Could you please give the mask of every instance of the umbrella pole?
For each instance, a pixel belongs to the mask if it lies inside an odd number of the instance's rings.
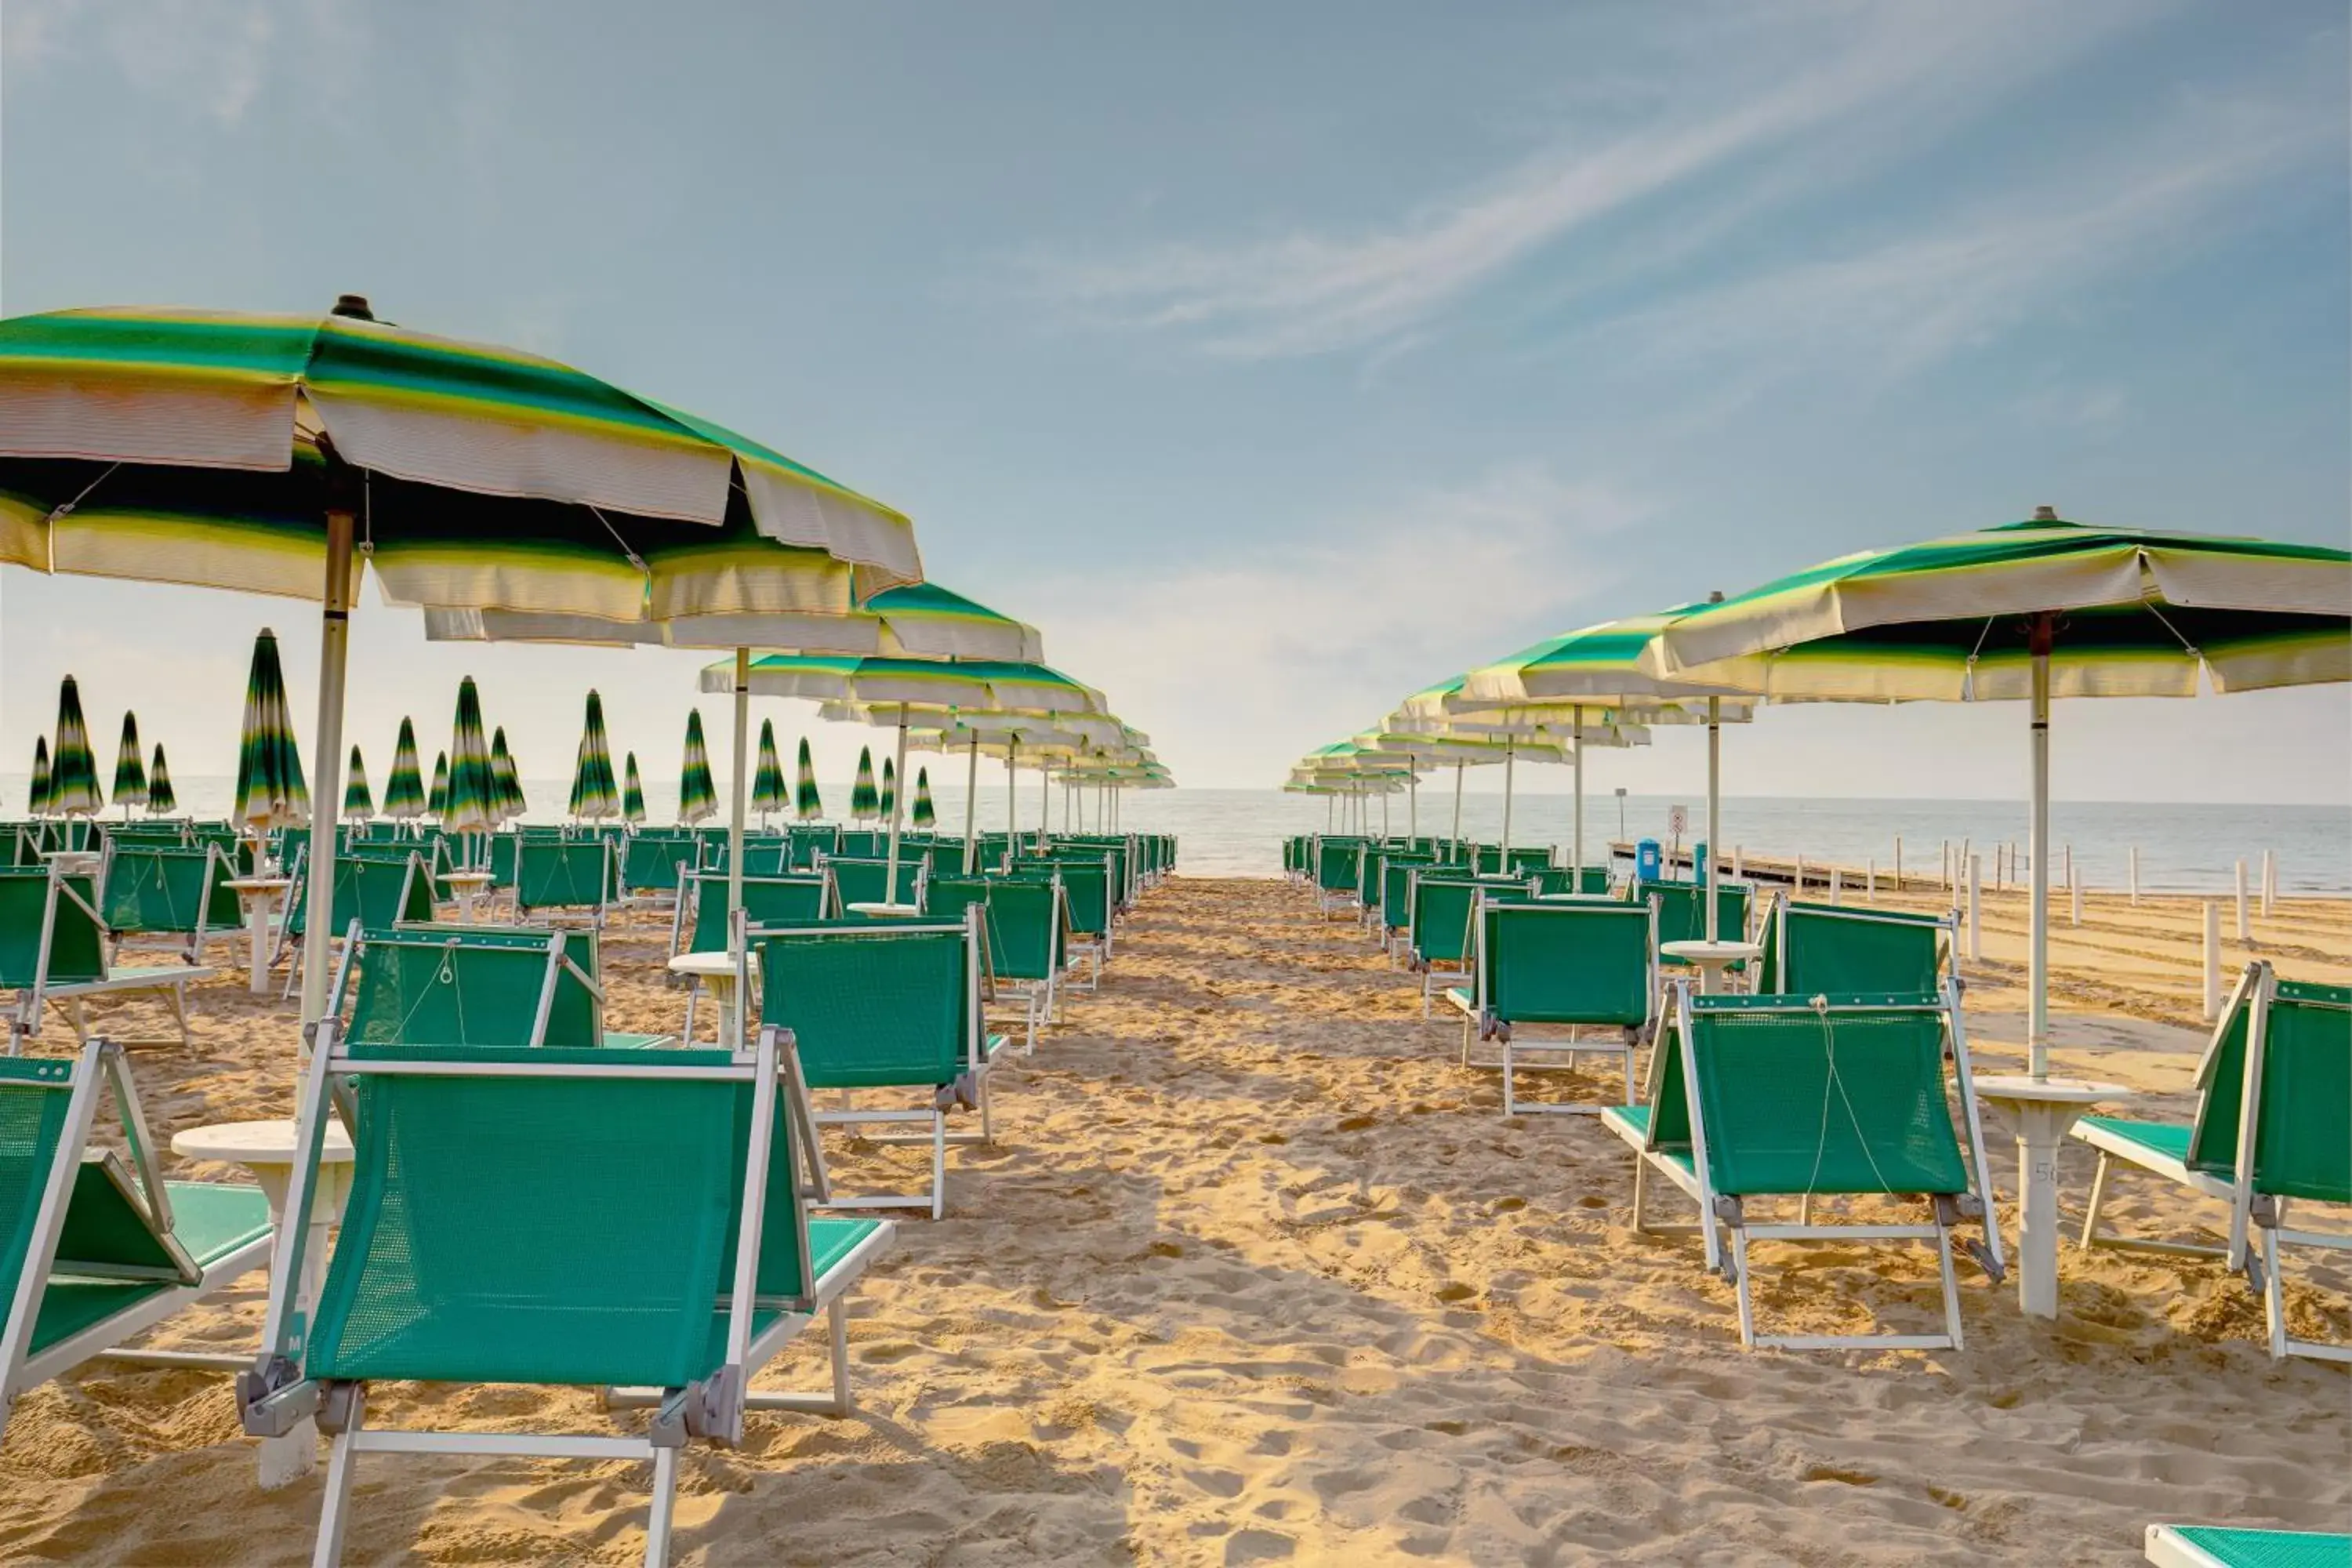
[[[1716,895],[1717,843],[1719,826],[1720,697],[1709,697],[1707,713],[1707,798],[1706,860],[1705,871],[1699,878],[1706,913],[1705,920],[1706,940],[1712,942],[1719,939],[1719,907]]]
[[[331,933],[331,921],[319,917],[316,911],[333,910],[345,692],[357,475],[329,451],[329,498],[325,515],[327,545],[321,633],[317,740],[318,784],[313,813],[306,907],[313,912],[309,926],[311,939],[302,942],[301,1020],[307,1025],[326,1016],[329,968],[326,951]],[[316,830],[323,816],[327,831]]]
[[[908,785],[905,770],[908,739],[907,709],[902,703],[896,733],[896,756],[894,769],[897,784],[892,793],[891,811],[888,827],[885,901],[895,906],[898,902],[898,871],[899,863],[902,806]]]
[[[1390,837],[1390,823],[1389,793],[1384,787],[1381,794],[1382,808],[1382,831],[1381,837],[1384,841]]]
[[[1452,837],[1454,842],[1455,851],[1459,855],[1461,837],[1461,821],[1464,775],[1466,764],[1457,760],[1454,807]]]
[[[967,805],[965,833],[964,872],[968,878],[974,873],[977,857],[976,825],[977,768],[980,746],[979,736],[975,731],[970,747],[966,793]]]
[[[1008,733],[1006,763],[1007,775],[1008,836],[1008,853],[1014,856],[1019,853],[1017,821],[1017,740]]]
[[[730,955],[740,952],[737,943],[742,900],[742,878],[748,773],[750,647],[739,647],[735,651],[732,689],[732,737],[733,746],[729,838],[728,901]],[[729,1038],[729,1023],[721,1019],[721,1038]]]
[[[1507,874],[1511,839],[1515,752],[1515,738],[1507,736],[1506,764],[1506,785],[1498,871]]]
[[[1408,810],[1409,837],[1418,839],[1417,813],[1418,772],[1410,774]]]
[[[1572,847],[1572,891],[1581,892],[1583,887],[1582,871],[1585,864],[1583,816],[1584,792],[1583,707],[1578,703],[1572,707],[1573,769]]]
[[[2040,1080],[2048,1077],[2048,895],[2050,664],[2052,617],[2045,613],[2035,619],[2030,634],[2032,686],[2030,741],[2032,796],[2030,821],[2030,977],[2029,1053],[2031,1076]]]

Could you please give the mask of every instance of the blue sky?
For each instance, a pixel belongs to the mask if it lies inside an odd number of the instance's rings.
[[[1052,660],[1108,691],[1190,784],[1270,785],[1297,752],[1366,725],[1405,691],[1554,631],[1751,583],[1833,553],[2009,521],[2045,500],[2081,519],[2344,542],[2348,531],[2347,48],[2341,4],[1675,5],[772,7],[12,0],[0,21],[0,310],[135,301],[294,310],[358,289],[404,324],[530,346],[740,427],[914,515],[933,576],[1043,626]],[[65,669],[80,675],[100,731],[132,700],[185,773],[229,767],[250,633],[275,625],[307,729],[311,616],[302,605],[9,574],[0,587],[0,760],[19,770]],[[2073,797],[2345,801],[2352,784],[2352,709],[2341,689],[2237,699],[2061,705],[2055,787]],[[433,743],[466,669],[536,773],[571,756],[583,687],[604,691],[617,742],[671,774],[695,661],[679,655],[425,648],[412,616],[372,607],[361,619],[352,729],[374,760],[406,711]],[[2016,796],[2025,777],[2021,710],[1776,710],[1737,739],[1729,786],[1740,793]],[[1691,785],[1693,737],[1599,762],[1594,783],[1666,794]],[[828,777],[867,739],[775,704],[780,731],[814,732]]]

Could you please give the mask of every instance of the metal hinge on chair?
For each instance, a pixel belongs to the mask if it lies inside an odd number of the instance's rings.
[[[1744,1226],[1744,1204],[1738,1195],[1718,1194],[1713,1197],[1713,1210],[1716,1219],[1737,1229]]]
[[[1954,1232],[1964,1220],[1983,1223],[1986,1209],[1979,1196],[1971,1191],[1958,1194],[1938,1194],[1932,1197],[1938,1224],[1948,1232]],[[2005,1268],[1983,1239],[1956,1236],[1952,1237],[1996,1285],[2005,1279]]]
[[[283,1355],[272,1355],[236,1374],[236,1388],[242,1428],[249,1436],[274,1437],[287,1436],[304,1419],[313,1415],[321,1404],[320,1384],[305,1380],[297,1363]]]
[[[742,1432],[744,1380],[739,1368],[722,1365],[712,1376],[684,1387],[660,1407],[655,1419],[657,1430],[673,1422],[678,1434],[673,1441],[656,1436],[656,1444],[678,1447],[689,1436],[708,1439],[726,1447],[739,1443]]]
[[[2280,1226],[2279,1204],[2275,1194],[2258,1193],[2252,1195],[2249,1205],[2249,1217],[2252,1226],[2264,1229],[2277,1229]]]
[[[331,1436],[341,1433],[352,1425],[359,1413],[364,1385],[348,1381],[330,1381],[318,1384],[319,1398],[316,1418],[319,1430]]]

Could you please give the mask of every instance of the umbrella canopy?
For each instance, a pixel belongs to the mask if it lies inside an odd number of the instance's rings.
[[[60,815],[93,815],[102,809],[103,802],[76,679],[68,675],[61,681],[58,719],[51,757],[51,769],[47,799],[49,811]]]
[[[794,791],[794,808],[796,816],[803,821],[813,821],[822,816],[824,808],[809,742],[803,736],[798,746]]]
[[[503,726],[495,729],[491,743],[490,761],[496,806],[494,814],[501,826],[508,821],[523,814],[527,807],[518,769],[509,748]]]
[[[374,816],[374,806],[361,750],[355,743],[350,750],[342,810],[344,816],[364,820]]]
[[[610,745],[600,693],[592,689],[586,695],[583,733],[579,743],[567,811],[574,817],[597,820],[620,814],[621,805],[610,755]]]
[[[257,636],[253,654],[240,736],[239,763],[232,816],[257,834],[284,826],[307,825],[310,819],[310,800],[295,738],[274,634],[266,628]]]
[[[135,713],[127,710],[124,715],[114,773],[111,795],[115,804],[123,807],[127,816],[131,806],[147,804],[150,788]]]
[[[410,820],[426,813],[429,804],[425,783],[421,776],[414,725],[411,719],[404,715],[398,730],[394,757],[384,794],[383,814],[397,820]]]
[[[499,784],[484,728],[478,689],[472,677],[462,678],[457,694],[448,760],[446,787],[439,815],[444,829],[456,834],[488,833],[496,827],[499,815]]]
[[[698,709],[690,710],[687,726],[680,784],[679,821],[690,826],[715,815],[719,806]]]
[[[897,784],[895,765],[891,759],[886,757],[881,764],[878,808],[880,815],[887,819],[893,816],[897,804]]]
[[[936,826],[937,816],[929,784],[927,768],[919,768],[911,816],[912,824],[919,830],[929,830]]]
[[[49,802],[53,785],[53,771],[47,736],[40,736],[37,738],[28,793],[28,812],[36,816],[47,816],[50,811]]]
[[[750,801],[751,808],[765,816],[785,808],[788,804],[788,790],[776,744],[772,721],[763,720],[760,735],[756,771]]]
[[[2024,700],[2030,701],[2031,847],[2029,1057],[2034,1077],[2047,1077],[2048,721],[2052,697],[2195,696],[2201,674],[2216,693],[2352,679],[2352,552],[2330,547],[2077,524],[2044,506],[2031,520],[1922,543],[1842,557],[1689,613],[1659,632],[1659,668],[1676,679],[1719,680],[1775,699],[1881,701]]]
[[[450,773],[447,752],[436,752],[427,799],[426,813],[437,820],[442,818],[447,810]]]
[[[868,707],[940,710],[981,710],[1047,714],[1066,712],[1095,713],[1102,710],[1100,694],[1043,664],[1012,661],[768,654],[751,660],[749,683],[754,694],[860,703]],[[733,668],[723,660],[703,669],[704,690],[730,689]]]
[[[632,825],[643,823],[647,816],[643,786],[637,761],[633,751],[625,754],[622,812],[624,820]]]
[[[159,742],[154,747],[152,764],[149,771],[147,804],[151,816],[163,816],[173,815],[177,810],[176,795],[171,779],[163,747]]]
[[[853,820],[863,822],[871,819],[878,814],[879,805],[870,747],[862,747],[852,791],[851,814]]]

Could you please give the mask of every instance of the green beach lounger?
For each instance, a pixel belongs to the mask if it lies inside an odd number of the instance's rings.
[[[1318,913],[1327,916],[1333,910],[1349,911],[1356,900],[1365,845],[1359,839],[1318,837],[1313,844],[1313,863]]]
[[[231,859],[214,844],[193,847],[132,841],[119,834],[110,834],[100,873],[99,911],[113,939],[112,956],[117,957],[136,939],[167,939],[191,963],[200,962],[205,942],[216,937],[233,941],[243,931],[243,918],[236,894],[225,884],[236,875]]]
[[[593,932],[430,924],[372,932],[354,927],[330,991],[332,1014],[341,1020],[344,1037],[355,1044],[519,1049],[652,1047],[671,1042],[672,1036],[605,1032],[597,942]]]
[[[120,1047],[94,1038],[74,1058],[0,1059],[0,1282],[8,1312],[0,1337],[0,1432],[17,1396],[153,1327],[268,1260],[272,1233],[267,1201],[259,1187],[164,1181]],[[110,1088],[127,1155],[91,1146],[101,1098]]]
[[[46,1005],[56,1003],[67,1008],[79,1043],[89,1040],[84,1005],[89,998],[152,992],[161,994],[178,1022],[181,1045],[188,1045],[187,987],[217,973],[213,968],[185,964],[118,969],[108,961],[113,937],[95,909],[89,877],[67,875],[60,861],[44,867],[0,869],[0,987],[16,993],[9,1022],[8,1055],[20,1056],[25,1039],[37,1036]]]
[[[546,911],[585,912],[585,917],[601,930],[608,909],[619,898],[618,871],[613,846],[601,837],[549,839],[529,837],[520,842],[517,853],[515,896],[518,921]]]
[[[908,1122],[929,1124],[922,1135],[876,1141],[928,1142],[933,1152],[930,1193],[834,1198],[834,1207],[927,1207],[934,1219],[945,1213],[948,1110],[961,1102],[980,1110],[982,1129],[955,1141],[992,1141],[988,1079],[1004,1037],[985,1033],[982,910],[975,905],[961,924],[902,921],[765,931],[757,934],[762,1025],[791,1031],[810,1089],[842,1090],[843,1108],[816,1113],[819,1124],[856,1127]],[[881,1090],[897,1103],[856,1109],[854,1097]]]
[[[2335,1250],[2352,1249],[2352,1233],[2298,1229],[2288,1226],[2289,1204],[2352,1205],[2352,987],[2282,981],[2266,960],[2250,964],[2225,1007],[2199,1068],[2199,1110],[2189,1125],[2104,1117],[2083,1117],[2072,1135],[2100,1152],[2080,1244],[2223,1258],[2231,1269],[2243,1269],[2265,1302],[2271,1354],[2352,1363],[2352,1345],[2296,1340],[2287,1332],[2280,1264],[2281,1245]],[[2230,1205],[2225,1246],[2103,1237],[2096,1232],[2114,1166],[2120,1160]]]
[[[1472,1037],[1499,1043],[1504,1114],[1601,1112],[1600,1104],[1529,1102],[1516,1097],[1515,1074],[1526,1070],[1573,1070],[1581,1054],[1614,1055],[1621,1060],[1626,1100],[1634,1099],[1634,1054],[1652,1031],[1657,981],[1654,913],[1646,906],[1609,900],[1497,902],[1481,895],[1473,914],[1472,984],[1446,990],[1446,1000],[1464,1016],[1462,1065],[1471,1067]],[[1566,1038],[1522,1035],[1536,1028],[1567,1030]]]
[[[362,1456],[417,1453],[650,1462],[654,1471],[645,1562],[667,1562],[680,1452],[689,1441],[739,1445],[748,1408],[848,1409],[843,1293],[893,1239],[890,1226],[866,1219],[811,1219],[803,1193],[823,1190],[788,1035],[763,1029],[749,1050],[478,1049],[345,1042],[331,1019],[321,1027],[299,1107],[298,1159],[286,1201],[288,1245],[275,1257],[262,1352],[237,1384],[246,1432],[277,1437],[310,1415],[332,1441],[313,1563],[341,1561]],[[648,1422],[636,1432],[387,1429],[369,1423],[370,1391],[381,1381],[601,1388],[612,1404],[651,1403]],[[319,1300],[306,1300],[299,1284],[325,1125],[336,1104],[345,1106],[354,1148],[352,1185]],[[822,1310],[830,1319],[835,1377],[831,1396],[749,1393],[751,1377]]]
[[[749,925],[801,924],[834,918],[839,911],[830,878],[821,872],[761,877],[746,875],[742,880],[743,907]],[[724,871],[691,870],[683,873],[672,926],[669,952],[722,952],[729,950],[729,879]]]
[[[367,931],[387,931],[402,923],[428,923],[434,919],[433,881],[421,853],[406,852],[341,857],[335,865],[334,931],[346,931],[355,922]],[[308,943],[307,877],[295,880],[289,910],[279,922],[279,952]],[[290,963],[283,996],[291,996],[299,979],[299,963]]]
[[[1762,921],[1759,988],[1769,994],[1808,995],[1819,994],[1938,994],[1957,976],[1957,915],[1931,915],[1798,901],[1775,894]]]
[[[1667,1029],[1651,1064],[1648,1104],[1609,1108],[1601,1120],[1635,1151],[1634,1227],[1651,1231],[1643,1211],[1647,1175],[1657,1173],[1697,1204],[1706,1263],[1735,1280],[1742,1344],[1797,1349],[1960,1348],[1962,1332],[1952,1250],[1954,1226],[1973,1220],[1984,1228],[1984,1243],[1963,1243],[1996,1279],[2002,1267],[1966,1039],[1951,991],[1934,996],[1694,996],[1688,981],[1677,981]],[[1759,1334],[1756,1326],[1747,1249],[1753,1240],[1919,1240],[1937,1248],[1944,1308],[1942,1333],[1836,1336]],[[1814,1200],[1863,1194],[1925,1199],[1932,1211],[1924,1222],[1813,1224]],[[1801,1205],[1795,1224],[1752,1218],[1750,1205],[1793,1196]],[[1957,1097],[1968,1138],[1965,1156],[1951,1110]],[[1955,1076],[1948,1087],[1943,1071],[1948,1048]]]
[[[621,883],[627,899],[658,902],[675,892],[681,870],[694,867],[698,847],[691,835],[656,832],[630,835],[621,849]]]
[[[866,858],[845,856],[822,857],[819,868],[833,879],[839,909],[847,914],[855,904],[886,903],[920,908],[929,864],[921,857],[906,853],[902,845],[902,858],[898,863],[895,897],[891,885],[887,858]]]
[[[1024,1031],[1024,1054],[1033,1053],[1038,1031],[1055,1021],[1060,979],[1069,967],[1075,933],[1071,931],[1065,894],[1058,875],[944,879],[929,884],[929,920],[962,919],[961,910],[976,902],[984,907],[985,965],[995,998],[1020,1003],[1019,1025]]]
[[[2352,1535],[2209,1526],[2150,1524],[2146,1530],[2145,1560],[2159,1568],[2352,1568]]]

